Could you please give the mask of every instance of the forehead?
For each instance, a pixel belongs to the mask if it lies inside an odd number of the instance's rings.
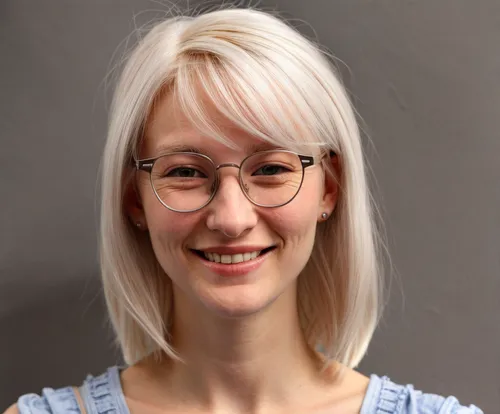
[[[171,93],[166,93],[156,99],[146,123],[141,151],[147,153],[146,157],[152,157],[159,154],[184,147],[191,147],[198,148],[204,152],[216,153],[227,151],[229,147],[223,140],[228,140],[233,150],[249,153],[276,147],[274,144],[252,135],[236,125],[221,114],[212,103],[202,102],[204,111],[212,126],[207,126],[207,131],[215,128],[223,138],[220,140],[196,126],[179,108]]]

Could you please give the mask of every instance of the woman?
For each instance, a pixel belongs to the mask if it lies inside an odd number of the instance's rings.
[[[455,398],[424,394],[373,374],[369,379],[354,370],[365,353],[379,317],[379,246],[366,179],[361,143],[353,109],[335,71],[318,48],[276,17],[251,9],[226,9],[199,15],[169,19],[156,25],[130,55],[116,90],[104,156],[101,221],[101,264],[107,307],[128,367],[112,367],[98,377],[89,376],[82,386],[44,390],[41,396],[30,394],[21,397],[6,413],[234,413],[482,413],[476,406],[462,407]]]

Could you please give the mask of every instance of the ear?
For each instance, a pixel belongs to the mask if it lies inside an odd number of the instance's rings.
[[[125,188],[123,202],[124,210],[129,219],[134,227],[141,229],[147,229],[147,224],[146,219],[140,195],[136,183],[136,177],[133,173],[130,179],[129,179]]]
[[[335,209],[338,198],[341,173],[341,168],[338,155],[331,151],[329,155],[329,160],[332,166],[332,169],[326,169],[324,173],[324,188],[323,195],[319,207],[318,218],[325,212],[330,217]]]

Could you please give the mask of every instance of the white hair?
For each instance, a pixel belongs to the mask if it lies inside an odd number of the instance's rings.
[[[298,300],[300,323],[310,349],[320,348],[328,360],[334,360],[350,367],[356,366],[365,354],[380,315],[381,243],[374,216],[376,209],[368,188],[363,151],[355,113],[335,67],[318,45],[307,39],[282,19],[268,13],[248,8],[229,8],[204,13],[194,17],[184,16],[169,18],[156,24],[133,50],[128,58],[115,91],[103,161],[101,223],[101,265],[105,296],[111,320],[126,362],[131,364],[154,351],[162,351],[174,359],[177,355],[170,344],[172,283],[157,261],[147,234],[136,229],[126,216],[123,200],[125,190],[134,172],[130,162],[136,154],[148,117],[156,100],[162,92],[172,93],[176,104],[196,127],[219,141],[232,145],[229,137],[224,137],[207,111],[206,100],[237,126],[251,134],[273,144],[290,148],[310,147],[334,151],[339,158],[342,176],[338,177],[340,195],[333,216],[318,226],[312,254],[298,281]],[[327,171],[332,172],[331,165],[324,164]]]

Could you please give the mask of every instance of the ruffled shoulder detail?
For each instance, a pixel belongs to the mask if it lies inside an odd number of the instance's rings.
[[[96,377],[89,375],[80,389],[82,398],[85,402],[88,414],[129,414],[121,388],[119,374],[119,367],[114,366],[110,368],[104,373]]]
[[[42,391],[41,395],[32,393],[23,395],[19,398],[17,403],[19,412],[21,414],[81,414],[75,394],[72,387],[58,388],[60,389],[44,388]]]
[[[434,394],[427,394],[414,389],[413,385],[400,385],[393,382],[387,376],[381,377],[372,374],[370,382],[360,414],[485,414],[476,405],[462,406],[454,396],[445,397]]]
[[[120,384],[120,367],[112,367],[107,369],[104,373],[98,376],[88,375],[82,386],[78,388],[83,403],[87,414],[129,414]],[[26,394],[20,397],[17,402],[18,408],[20,414],[81,414],[80,407],[75,392],[74,387],[66,387],[58,389],[44,388],[41,395],[33,394]]]

